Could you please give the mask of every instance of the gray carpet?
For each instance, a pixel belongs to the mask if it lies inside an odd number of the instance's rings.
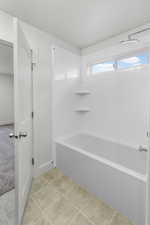
[[[10,134],[13,130],[13,126],[9,126],[0,126],[0,196],[5,193],[13,189],[14,187],[14,152],[14,148],[13,139],[12,141],[9,137],[9,132]]]

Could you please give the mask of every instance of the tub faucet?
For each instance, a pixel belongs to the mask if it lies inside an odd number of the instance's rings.
[[[149,150],[145,147],[140,145],[138,149],[140,152],[147,152]]]

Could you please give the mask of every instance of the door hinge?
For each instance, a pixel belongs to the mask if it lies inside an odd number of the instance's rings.
[[[33,73],[34,67],[34,63],[31,63],[31,70]]]
[[[35,162],[33,157],[32,160],[32,164],[34,167]]]
[[[31,112],[31,117],[34,118],[34,112]]]
[[[147,131],[147,137],[150,137],[150,131]]]
[[[38,49],[34,50],[31,49],[31,70],[33,73],[34,68],[38,62],[38,57],[39,53]]]

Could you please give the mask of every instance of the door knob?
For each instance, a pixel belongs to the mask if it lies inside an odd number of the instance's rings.
[[[22,138],[27,137],[27,132],[19,132],[19,138]]]
[[[11,138],[16,138],[17,140],[18,136],[13,133],[10,133],[9,136]]]
[[[20,139],[26,137],[27,137],[27,132],[19,132],[19,135],[18,136],[13,133],[10,133],[9,136],[10,138],[14,138],[18,139],[19,138]]]

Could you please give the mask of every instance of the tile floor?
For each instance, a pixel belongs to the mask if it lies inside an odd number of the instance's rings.
[[[23,221],[23,225],[133,225],[128,219],[124,217],[115,210],[110,207],[103,202],[99,200],[80,186],[76,184],[71,180],[63,175],[58,169],[54,169],[42,176],[35,179],[33,183],[30,197],[29,202],[26,209]]]

